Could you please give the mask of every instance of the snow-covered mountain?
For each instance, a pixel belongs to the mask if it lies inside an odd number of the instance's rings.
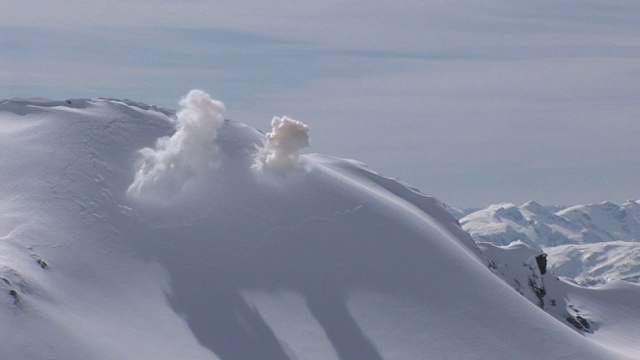
[[[523,359],[534,358],[631,359],[640,357],[640,315],[635,311],[640,290],[636,284],[615,281],[602,287],[585,289],[543,273],[536,259],[540,249],[523,245],[504,249],[475,243],[438,200],[397,181],[379,175],[360,163],[318,154],[299,155],[299,150],[307,146],[309,130],[303,123],[286,117],[274,118],[269,134],[223,118],[224,105],[195,90],[182,101],[178,112],[124,100],[8,100],[0,102],[0,210],[0,339],[0,359]],[[518,292],[512,289],[515,279],[522,285]]]
[[[640,241],[640,201],[628,201],[622,205],[606,202],[599,204],[579,205],[570,207],[554,212],[532,200],[520,206],[508,203],[496,204],[462,217],[459,222],[465,230],[469,232],[474,239],[489,242],[500,245],[505,245],[517,240],[546,247],[570,244],[585,244],[619,240],[628,241]]]
[[[630,200],[621,205],[618,205],[611,202],[605,202],[598,204],[594,204],[573,206],[557,212],[557,215],[569,220],[573,223],[581,225],[584,229],[584,235],[582,243],[593,243],[597,242],[621,240],[626,241],[640,241],[640,200],[636,201]]]
[[[544,250],[548,255],[550,269],[557,275],[572,279],[578,283],[587,286],[603,284],[608,281],[618,279],[632,282],[640,283],[640,243],[624,241],[611,241],[599,243],[577,245],[573,244],[547,248]]]
[[[461,225],[477,241],[483,241],[498,245],[507,245],[514,241],[521,241],[530,244],[543,247],[548,255],[550,268],[556,275],[566,277],[584,285],[600,284],[612,279],[620,279],[636,282],[640,277],[640,259],[637,255],[640,237],[640,201],[628,201],[621,205],[608,202],[597,204],[557,207],[557,212],[531,201],[519,206],[506,203],[493,205],[460,218]]]

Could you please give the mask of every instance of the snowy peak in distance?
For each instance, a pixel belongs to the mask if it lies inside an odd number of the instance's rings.
[[[460,219],[461,226],[478,242],[486,242],[501,246],[506,246],[518,240],[533,246],[541,246],[548,255],[549,268],[555,275],[564,277],[584,286],[600,285],[613,280],[623,280],[637,283],[640,279],[640,242],[640,201],[628,201],[621,205],[610,202],[566,207],[545,207],[531,201],[519,206],[508,204],[496,204],[468,215]]]
[[[548,256],[549,267],[556,275],[566,277],[583,286],[601,285],[613,280],[622,280],[630,282],[640,283],[640,243],[624,241],[611,241],[607,242],[584,244],[574,244],[562,245],[544,249]]]
[[[492,205],[484,209],[472,213],[460,219],[460,224],[476,241],[485,241],[500,245],[507,245],[513,241],[520,240],[526,243],[547,247],[568,244],[581,244],[620,240],[629,241],[638,241],[640,237],[640,203],[636,201],[628,201],[621,206],[607,201],[600,204],[580,205],[564,208],[556,212],[533,201],[530,201],[520,206],[506,203]]]
[[[621,205],[610,202],[605,202],[598,204],[581,205],[568,208],[558,212],[558,215],[563,217],[573,222],[581,225],[600,239],[614,240],[635,241],[640,240],[640,203],[637,201],[628,201]],[[601,242],[599,241],[584,241],[587,242]]]

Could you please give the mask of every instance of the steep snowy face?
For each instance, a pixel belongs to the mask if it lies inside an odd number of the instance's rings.
[[[178,113],[132,102],[105,99],[57,101],[12,100],[0,102],[1,186],[0,249],[0,337],[12,347],[0,346],[0,358],[117,359],[422,359],[426,358],[493,359],[577,357],[587,359],[612,358],[618,352],[594,343],[541,311],[489,271],[479,249],[437,199],[424,195],[407,185],[375,173],[361,163],[315,154],[301,155],[309,129],[295,122],[273,142],[260,132],[240,123],[221,120],[223,106],[202,93],[191,93]],[[264,149],[273,156],[291,160],[277,172],[256,168],[256,160]],[[281,149],[282,139],[295,141]]]
[[[521,295],[558,320],[574,327],[580,332],[593,333],[599,325],[591,320],[580,315],[580,310],[571,301],[568,295],[566,284],[558,284],[559,280],[553,272],[549,271],[548,260],[549,255],[545,253],[538,247],[518,240],[506,246],[497,246],[490,243],[480,242],[479,246],[489,261],[489,266],[492,271]]]
[[[574,248],[574,251],[591,252],[588,256],[593,255],[607,257],[612,261],[620,255],[618,250],[633,248],[637,259],[637,243],[623,242],[613,242],[579,245],[566,245],[542,249],[536,246],[517,241],[505,246],[499,246],[489,243],[477,243],[489,261],[490,269],[517,292],[560,322],[564,323],[583,334],[595,343],[609,347],[614,343],[615,354],[611,354],[612,358],[633,357],[640,348],[635,327],[638,320],[637,311],[637,302],[640,297],[640,286],[624,281],[611,281],[592,287],[582,287],[564,278],[558,278],[554,272],[569,269],[558,269],[553,259],[558,254],[563,255],[567,253],[562,247]],[[613,270],[605,268],[595,270],[606,273]],[[631,268],[637,275],[637,265]]]

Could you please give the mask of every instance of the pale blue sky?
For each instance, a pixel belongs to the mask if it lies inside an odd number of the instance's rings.
[[[636,1],[294,1],[113,1],[105,2],[33,0],[0,0],[0,98],[17,97],[107,97],[126,98],[171,108],[192,88],[200,88],[226,103],[228,117],[266,131],[272,116],[288,115],[311,125],[312,151],[361,160],[385,175],[400,178],[456,207],[480,206],[503,201],[520,203],[533,199],[545,204],[566,204],[640,199],[640,4]]]

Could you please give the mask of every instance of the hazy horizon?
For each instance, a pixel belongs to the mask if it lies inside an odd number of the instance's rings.
[[[545,205],[594,203],[608,200],[619,203],[640,197],[636,182],[640,175],[640,42],[640,4],[630,1],[557,1],[525,2],[469,1],[454,3],[440,1],[370,2],[305,2],[290,4],[272,1],[172,2],[135,1],[102,3],[67,1],[61,4],[37,0],[5,3],[0,18],[0,97],[47,97],[57,99],[93,97],[126,98],[177,110],[180,98],[193,88],[204,90],[227,106],[224,116],[266,131],[273,116],[289,116],[309,124],[310,151],[359,160],[386,176],[397,177],[453,206],[464,208],[506,202],[520,204],[532,199]]]

